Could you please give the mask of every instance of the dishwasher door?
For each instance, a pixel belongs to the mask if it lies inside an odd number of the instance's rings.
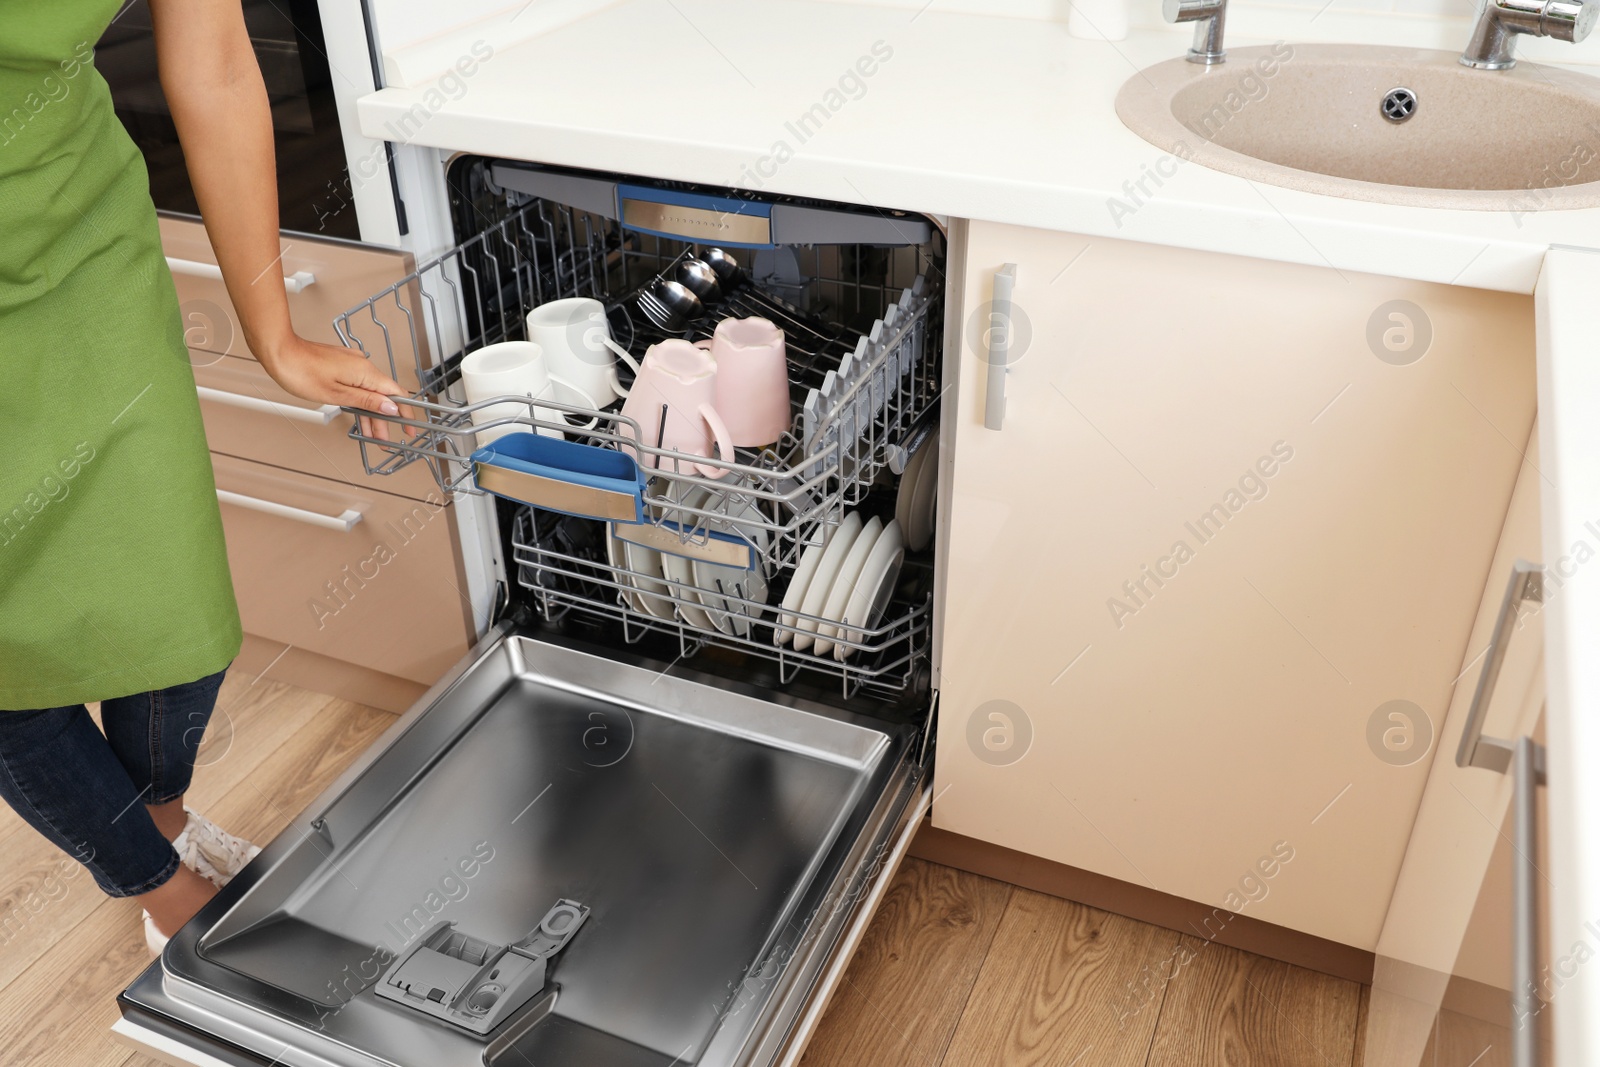
[[[333,1067],[412,1067],[753,1065],[792,1062],[898,858],[928,798],[916,729],[718,681],[501,630],[483,643],[185,928],[120,999],[119,1033],[170,1062]],[[447,921],[475,947],[517,945],[564,899],[588,908],[587,920],[551,961],[543,990],[484,1035],[377,993],[396,964]]]

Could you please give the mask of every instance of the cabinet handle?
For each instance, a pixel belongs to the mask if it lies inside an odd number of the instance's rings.
[[[316,512],[219,489],[217,493],[218,501],[342,533],[349,533],[362,519],[361,513],[353,509],[347,509],[337,516],[329,516]]]
[[[1539,957],[1538,947],[1539,929],[1537,869],[1534,861],[1538,845],[1537,788],[1547,782],[1545,748],[1525,735],[1515,741],[1510,762],[1513,776],[1513,843],[1516,856],[1513,862],[1512,992],[1513,1025],[1511,1067],[1540,1067],[1539,1031],[1534,1020],[1541,1005],[1535,989]]]
[[[315,408],[307,408],[197,385],[197,393],[203,399],[230,406],[270,414],[277,414],[292,420],[327,426],[342,410],[337,405],[325,405]]]
[[[221,281],[223,277],[220,267],[214,264],[171,257],[166,257],[167,266],[172,273]],[[316,283],[315,275],[307,271],[298,271],[282,278],[287,293],[297,294]]]
[[[1513,567],[1470,707],[1468,718],[1456,755],[1456,762],[1459,767],[1473,766],[1504,773],[1510,765],[1515,744],[1502,739],[1482,736],[1488,707],[1499,676],[1517,620],[1519,606],[1526,601],[1543,602],[1543,565],[1518,560]]]
[[[1012,299],[1017,267],[1016,263],[1008,263],[995,272],[989,322],[986,334],[988,364],[984,424],[988,429],[1002,430],[1006,404],[1007,359],[1012,325]]]

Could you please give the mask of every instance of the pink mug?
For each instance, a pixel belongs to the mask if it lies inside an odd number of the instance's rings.
[[[649,347],[621,413],[638,425],[644,444],[693,456],[710,457],[714,443],[722,461],[734,460],[734,443],[714,404],[719,366],[709,354],[686,340],[671,338]],[[691,462],[691,466],[709,478],[723,478],[729,470]],[[640,453],[637,457],[641,464],[656,468],[663,457]],[[632,438],[634,433],[631,423],[623,421],[618,432]]]
[[[717,325],[712,340],[696,343],[711,352],[717,367],[714,405],[725,421],[735,446],[758,448],[774,443],[790,428],[792,418],[784,331],[765,318],[754,317],[742,319],[724,319]]]

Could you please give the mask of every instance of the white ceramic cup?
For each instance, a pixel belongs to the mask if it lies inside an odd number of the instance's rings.
[[[566,387],[579,397],[576,403],[597,409],[595,399],[569,381],[550,374],[540,345],[526,341],[511,341],[488,345],[466,356],[461,363],[461,380],[469,405],[502,396],[556,400],[556,386]],[[507,401],[474,410],[471,414],[473,425],[483,425],[497,419],[530,415],[527,403]],[[508,433],[532,431],[559,438],[565,435],[558,429],[516,423],[477,432],[476,439],[480,448]],[[564,415],[556,409],[537,406],[531,413],[542,421],[564,423]],[[597,420],[591,419],[585,428],[593,427]]]
[[[691,456],[710,457],[714,446],[723,460],[732,461],[734,456],[730,434],[714,405],[718,366],[707,352],[684,339],[670,338],[650,347],[621,414],[638,425],[645,444]],[[721,479],[729,470],[689,461],[676,466],[698,471],[706,477]],[[674,465],[677,461],[639,452],[638,461],[644,466]],[[623,436],[633,436],[633,426],[625,420],[618,429]]]
[[[533,309],[526,317],[527,337],[543,349],[548,369],[557,382],[557,399],[575,405],[598,401],[597,407],[605,407],[627,394],[618,377],[616,361],[622,359],[637,375],[640,366],[626,350],[612,339],[603,303],[583,296],[547,302]]]
[[[724,420],[735,446],[757,448],[774,443],[790,427],[792,418],[784,332],[767,319],[756,317],[741,319],[727,318],[718,323],[711,341],[697,343],[711,352],[717,366],[714,406]]]

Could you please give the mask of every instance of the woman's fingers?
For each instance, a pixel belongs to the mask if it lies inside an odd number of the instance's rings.
[[[396,381],[381,372],[367,359],[347,350],[347,354],[354,358],[345,365],[350,372],[348,377],[341,375],[341,382],[355,388],[385,399],[376,407],[366,404],[358,405],[386,415],[396,415],[414,421],[418,418],[415,411],[408,406],[386,399],[405,395],[404,391]],[[368,419],[367,423],[387,430],[387,426],[380,420]],[[407,436],[415,436],[417,431],[408,425],[404,429]],[[392,440],[386,433],[382,433],[382,440]]]

